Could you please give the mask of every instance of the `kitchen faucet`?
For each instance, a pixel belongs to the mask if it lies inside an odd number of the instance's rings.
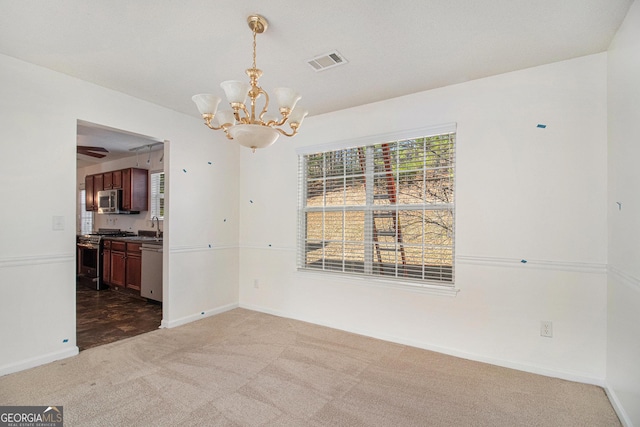
[[[159,239],[160,237],[160,230],[159,219],[157,216],[153,216],[152,218],[152,222],[153,222],[155,218],[156,224],[156,239]]]

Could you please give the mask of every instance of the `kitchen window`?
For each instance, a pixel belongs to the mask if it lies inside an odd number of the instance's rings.
[[[155,172],[150,174],[150,218],[157,217],[161,220],[164,220],[165,198],[165,176],[164,172]]]
[[[301,154],[299,158],[299,223],[298,268],[304,270],[360,275],[405,282],[409,284],[432,284],[452,286],[454,281],[454,225],[455,129],[451,131],[413,138],[370,143],[355,147]]]
[[[90,234],[93,232],[93,211],[86,211],[86,190],[82,189],[84,190],[80,190],[80,205],[79,209],[80,213],[80,227],[79,227],[81,235]]]

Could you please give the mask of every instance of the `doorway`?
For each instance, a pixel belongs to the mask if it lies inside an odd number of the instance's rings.
[[[77,186],[77,218],[76,223],[78,267],[76,287],[76,342],[80,351],[158,329],[162,323],[164,302],[145,298],[141,295],[142,272],[141,246],[151,238],[156,245],[164,246],[163,233],[168,223],[164,220],[164,186],[151,185],[151,177],[164,173],[165,141],[150,137],[85,121],[77,120]],[[89,241],[97,248],[97,267],[89,272],[93,274],[87,277],[87,269],[81,269],[81,254],[80,247]],[[116,192],[119,200],[118,213],[106,213],[99,207],[101,196],[108,192]],[[118,251],[110,249],[111,240],[118,243]]]

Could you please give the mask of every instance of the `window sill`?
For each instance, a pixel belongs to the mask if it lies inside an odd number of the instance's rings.
[[[427,282],[423,283],[393,279],[380,278],[372,276],[364,276],[335,272],[327,272],[298,268],[297,273],[305,276],[332,281],[346,281],[368,286],[372,286],[426,294],[453,297],[457,296],[459,290],[452,285],[438,285]]]

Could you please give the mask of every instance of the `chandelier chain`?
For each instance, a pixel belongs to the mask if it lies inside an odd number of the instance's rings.
[[[256,69],[256,45],[256,29],[254,26],[253,31],[253,68]]]

